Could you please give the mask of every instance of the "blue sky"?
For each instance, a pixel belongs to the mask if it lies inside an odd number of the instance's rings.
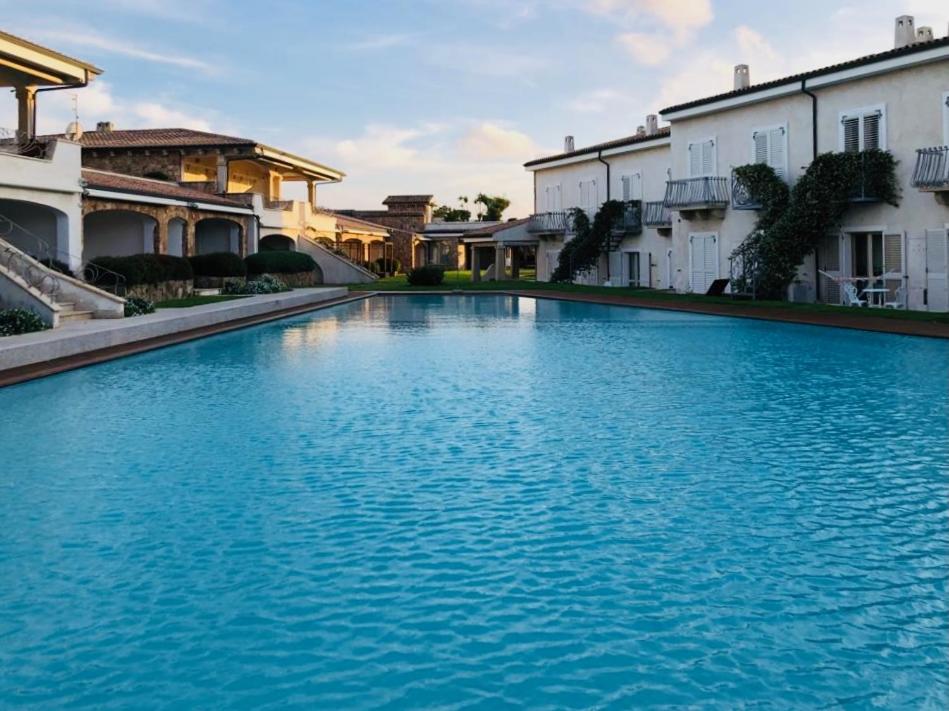
[[[564,134],[575,134],[578,146],[631,134],[648,114],[673,103],[730,88],[732,64],[750,63],[753,83],[891,47],[893,17],[908,12],[943,37],[949,24],[949,5],[943,0],[804,0],[766,3],[743,0],[327,0],[252,2],[233,0],[0,0],[4,29],[99,65],[106,73],[90,87],[77,92],[81,122],[90,129],[98,120],[113,119],[119,127],[186,126],[255,138],[347,171],[345,183],[322,189],[319,202],[330,207],[376,207],[390,193],[434,193],[442,203],[482,191],[505,194],[512,200],[511,217],[530,212],[532,184],[522,162],[560,149]],[[40,129],[61,131],[71,117],[71,98],[64,92],[41,97]],[[14,124],[13,98],[0,103],[0,126]]]

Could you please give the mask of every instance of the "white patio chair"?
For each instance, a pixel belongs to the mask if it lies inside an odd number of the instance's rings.
[[[905,308],[905,293],[904,288],[902,285],[896,289],[894,293],[893,300],[886,300],[884,303],[884,308],[901,309]]]
[[[851,306],[862,307],[867,305],[867,301],[864,299],[860,299],[856,287],[853,283],[848,282],[842,285],[842,291],[846,305]]]

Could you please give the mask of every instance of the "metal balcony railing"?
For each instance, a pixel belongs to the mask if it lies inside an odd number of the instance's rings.
[[[625,202],[623,212],[620,218],[613,228],[614,234],[621,234],[627,236],[633,236],[641,234],[643,226],[642,211],[642,203],[638,200]]]
[[[724,177],[703,177],[667,181],[666,194],[663,203],[665,207],[677,210],[727,208],[729,203],[728,184],[728,179]]]
[[[569,229],[571,225],[570,213],[563,211],[553,212],[537,213],[530,216],[528,223],[527,232],[553,234],[566,233]]]
[[[733,170],[731,174],[731,205],[733,209],[740,210],[756,210],[761,209],[762,205],[753,198],[748,187],[735,171]]]
[[[917,158],[912,180],[912,185],[917,188],[927,190],[949,190],[949,146],[940,146],[936,147],[917,149]]]
[[[652,201],[643,203],[643,224],[648,227],[660,228],[671,228],[672,224],[672,217],[671,210],[664,205],[664,201]]]

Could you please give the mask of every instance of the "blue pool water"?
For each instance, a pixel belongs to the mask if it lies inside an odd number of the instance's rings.
[[[369,708],[944,708],[949,689],[949,348],[945,342],[722,318],[494,296],[468,298],[424,296],[372,299],[0,390],[0,707]]]

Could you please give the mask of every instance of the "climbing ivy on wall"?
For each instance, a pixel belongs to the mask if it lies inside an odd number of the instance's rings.
[[[559,255],[558,264],[551,277],[552,282],[572,282],[576,275],[595,266],[602,254],[606,251],[613,228],[622,218],[624,210],[624,203],[614,200],[609,200],[604,203],[596,214],[592,223],[583,209],[576,208],[570,211],[575,235],[573,239],[565,243]]]
[[[805,257],[815,251],[821,239],[839,228],[852,198],[866,196],[898,207],[900,191],[896,176],[896,161],[889,152],[874,149],[857,153],[829,153],[818,156],[789,192],[770,167],[762,165],[736,167],[736,176],[744,181],[752,198],[762,206],[754,230],[731,256],[754,266],[755,292],[765,298],[783,299]]]

